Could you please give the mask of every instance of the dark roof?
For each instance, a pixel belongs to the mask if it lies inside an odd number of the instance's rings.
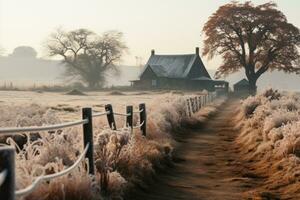
[[[233,85],[235,86],[248,86],[249,85],[249,81],[247,79],[243,79],[238,82]]]
[[[191,68],[197,57],[197,55],[195,54],[188,54],[184,55],[151,55],[141,74],[141,76],[149,65],[153,71],[156,75],[160,77],[179,78],[185,78],[188,74]]]

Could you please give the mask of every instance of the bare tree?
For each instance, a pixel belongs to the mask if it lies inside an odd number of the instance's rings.
[[[250,93],[256,93],[256,83],[259,77],[267,71],[278,70],[283,71],[288,73],[299,72],[300,68],[295,64],[299,57],[300,36],[299,29],[292,24],[288,22],[284,14],[276,8],[276,4],[272,3],[266,3],[261,5],[255,6],[250,2],[242,3],[232,2],[221,7],[210,17],[203,30],[206,36],[204,50],[203,54],[212,58],[217,55],[221,55],[224,62],[219,68],[215,77],[225,76],[231,73],[244,69],[250,85]]]
[[[66,73],[67,76],[71,76],[77,78],[86,83],[87,83],[89,88],[103,87],[105,83],[107,72],[116,70],[115,63],[120,60],[124,52],[127,48],[123,40],[123,33],[116,31],[112,31],[106,32],[101,35],[98,35],[91,31],[86,29],[79,29],[67,32],[59,29],[54,33],[52,33],[47,41],[47,50],[50,56],[61,56],[67,68]]]

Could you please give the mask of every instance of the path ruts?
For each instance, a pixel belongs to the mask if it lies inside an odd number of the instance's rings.
[[[180,147],[176,151],[175,157],[177,161],[174,167],[170,168],[163,173],[159,173],[155,181],[146,189],[138,189],[130,193],[125,199],[132,200],[171,200],[176,199],[199,200],[239,200],[243,199],[243,192],[250,189],[257,184],[258,180],[252,179],[246,176],[243,167],[238,158],[238,154],[234,148],[233,142],[237,133],[233,128],[232,119],[234,116],[234,111],[239,103],[236,101],[229,101],[221,106],[218,112],[207,121],[203,126],[197,130],[190,130],[182,134]]]

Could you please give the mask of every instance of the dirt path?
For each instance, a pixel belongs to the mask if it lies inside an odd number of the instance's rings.
[[[182,142],[175,155],[177,161],[175,166],[160,174],[154,184],[150,185],[149,188],[133,192],[125,199],[158,200],[183,199],[194,200],[233,200],[250,199],[243,197],[243,192],[249,190],[253,187],[258,186],[262,180],[252,177],[253,175],[247,173],[247,169],[239,161],[237,152],[234,148],[233,141],[237,133],[233,129],[233,125],[230,120],[234,115],[235,106],[238,105],[237,102],[225,103],[218,112],[206,122],[204,127],[187,134],[181,138]]]

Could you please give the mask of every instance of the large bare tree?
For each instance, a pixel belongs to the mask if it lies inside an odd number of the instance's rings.
[[[207,56],[211,59],[217,55],[221,55],[223,59],[223,63],[218,69],[216,73],[216,79],[234,72],[244,69],[250,85],[250,92],[255,93],[257,89],[256,85],[257,81],[262,74],[268,71],[277,70],[291,73],[300,71],[299,65],[296,64],[299,59],[299,52],[300,38],[299,29],[292,24],[288,22],[286,16],[276,8],[276,4],[272,3],[267,3],[256,6],[250,2],[242,3],[232,2],[220,7],[209,19],[204,26],[203,31],[206,37],[204,43],[204,48],[203,55]]]
[[[67,68],[66,73],[67,76],[71,76],[79,79],[88,84],[89,88],[103,87],[106,79],[107,73],[116,70],[115,63],[120,60],[124,52],[127,48],[123,40],[123,33],[116,31],[112,31],[106,32],[101,35],[98,35],[91,31],[86,29],[80,29],[67,32],[59,29],[56,32],[52,33],[47,41],[46,47],[50,56],[59,56],[63,58],[63,62],[65,63]]]

